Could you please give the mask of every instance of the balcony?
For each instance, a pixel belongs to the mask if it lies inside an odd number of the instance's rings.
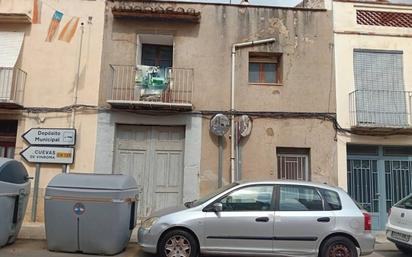
[[[111,87],[109,91],[107,102],[114,107],[134,107],[156,109],[177,109],[188,110],[192,109],[193,81],[193,69],[175,68],[161,68],[153,66],[145,66],[143,65],[133,66],[111,65],[113,74],[113,79]]]
[[[3,108],[17,109],[22,107],[23,105],[24,90],[26,81],[27,74],[22,70],[18,68],[8,68],[0,67],[0,107]]]
[[[350,93],[350,120],[352,129],[356,130],[369,132],[374,131],[381,132],[397,130],[408,130],[412,129],[411,108],[411,102],[412,92],[408,91],[371,90],[357,90]]]

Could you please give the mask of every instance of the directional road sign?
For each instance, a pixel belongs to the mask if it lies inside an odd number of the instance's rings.
[[[74,148],[70,147],[64,147],[42,146],[30,146],[23,151],[19,154],[27,161],[33,163],[39,163],[60,164],[72,164],[74,159]]]
[[[32,128],[21,136],[31,145],[53,145],[60,146],[64,145],[71,146],[75,145],[76,137],[76,129],[67,129],[45,128]]]

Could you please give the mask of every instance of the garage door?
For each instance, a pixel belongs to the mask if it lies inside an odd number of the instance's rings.
[[[139,198],[139,217],[149,216],[152,211],[159,209],[181,204],[182,200],[183,169],[184,151],[184,127],[148,126],[141,126],[119,125],[117,129],[115,172],[130,175],[134,177],[138,184],[140,193]]]

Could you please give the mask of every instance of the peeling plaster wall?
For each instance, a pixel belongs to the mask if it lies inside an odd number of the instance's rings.
[[[194,111],[206,110],[225,111],[230,110],[230,82],[231,58],[230,54],[232,43],[275,37],[277,41],[273,44],[241,49],[237,52],[235,91],[236,100],[235,109],[242,111],[293,112],[335,112],[335,95],[332,59],[333,48],[332,39],[332,19],[331,12],[324,10],[307,10],[288,8],[243,7],[223,5],[171,3],[152,3],[130,2],[129,4],[152,8],[160,6],[164,9],[169,6],[191,8],[202,13],[200,24],[185,24],[177,22],[145,21],[134,19],[114,19],[110,11],[113,3],[107,3],[100,96],[100,105],[106,105],[106,95],[110,87],[112,79],[110,64],[135,65],[136,47],[136,34],[173,34],[174,44],[173,66],[179,68],[194,68]],[[273,179],[277,177],[276,147],[307,147],[311,149],[311,160],[312,180],[337,184],[336,149],[335,132],[330,122],[310,119],[290,119],[286,120],[262,118],[255,120],[251,136],[242,140],[243,152],[243,173],[245,179]],[[248,57],[250,51],[264,51],[283,53],[283,84],[278,86],[249,85],[248,80]],[[204,118],[202,124],[201,158],[200,171],[200,194],[203,195],[217,187],[218,146],[216,137],[209,132],[209,119]],[[229,155],[230,141],[227,135],[224,140],[224,159],[223,170],[225,183],[229,182]],[[138,114],[133,122],[138,123]]]

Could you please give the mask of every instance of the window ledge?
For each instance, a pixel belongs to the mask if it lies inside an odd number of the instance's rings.
[[[281,83],[250,83],[250,82],[247,84],[254,86],[283,86],[283,84]]]

